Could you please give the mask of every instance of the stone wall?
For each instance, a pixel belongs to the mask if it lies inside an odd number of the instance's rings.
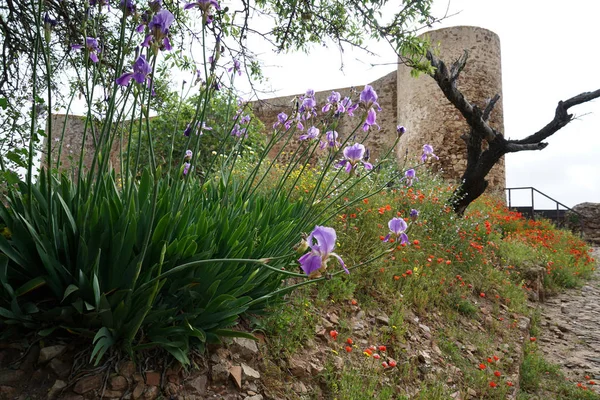
[[[83,140],[83,134],[85,127],[86,117],[82,116],[59,114],[50,115],[52,127],[52,167],[56,167],[56,163],[59,153],[60,143],[57,139],[61,138],[65,124],[66,124],[60,156],[60,169],[64,171],[77,173]],[[94,142],[90,132],[91,128],[89,127],[84,149],[83,164],[86,171],[91,167],[95,150]],[[120,169],[118,141],[115,141],[110,156],[110,161],[113,168],[118,173]],[[47,160],[46,151],[47,146],[44,142],[41,164],[45,169]],[[96,125],[95,131],[98,136],[98,129]]]
[[[411,77],[409,68],[399,65],[396,72],[391,73],[371,83],[379,96],[382,110],[377,117],[382,129],[371,133],[365,144],[375,158],[392,145],[396,137],[396,125],[404,125],[407,129],[396,150],[396,156],[400,165],[405,165],[405,156],[409,166],[421,155],[423,144],[430,143],[441,160],[432,164],[433,169],[441,171],[445,178],[451,180],[460,179],[466,167],[466,146],[460,136],[469,130],[463,117],[445,97],[433,79],[425,74],[417,78]],[[450,64],[466,50],[470,53],[468,62],[459,79],[458,86],[469,100],[482,106],[496,94],[502,95],[500,42],[498,36],[491,31],[476,27],[460,26],[432,31],[425,34],[438,49],[440,58]],[[253,102],[254,113],[269,130],[276,121],[278,112],[290,113],[295,95]],[[505,185],[504,157],[489,173],[490,189],[502,190]],[[501,97],[491,116],[491,126],[503,132],[503,109]],[[349,118],[337,128],[343,138],[356,127],[357,121]],[[316,93],[317,102],[322,105],[331,90]],[[333,89],[347,95],[352,88]],[[296,140],[289,148],[293,150],[299,144]],[[270,154],[276,155],[282,144]],[[362,90],[362,86],[357,86],[355,90]]]
[[[402,164],[407,154],[410,162],[421,153],[422,145],[426,143],[431,144],[440,160],[433,164],[434,169],[441,170],[444,178],[454,180],[460,179],[466,167],[466,143],[459,137],[469,131],[468,124],[458,110],[447,100],[435,81],[430,76],[422,75],[418,78],[411,77],[409,68],[403,65],[398,66],[398,123],[407,127],[407,132],[400,140],[397,155]],[[458,87],[470,102],[475,103],[483,107],[487,100],[498,94],[502,95],[500,44],[498,36],[491,31],[476,27],[461,26],[436,30],[426,33],[434,47],[438,49],[439,58],[449,65],[466,51],[470,54],[466,66],[459,76]],[[487,178],[491,189],[503,189],[505,185],[504,157],[490,172]],[[503,115],[502,96],[490,117],[491,127],[503,132]]]
[[[394,71],[375,81],[370,83],[378,94],[382,110],[377,116],[377,123],[381,126],[380,131],[375,128],[371,129],[368,137],[364,144],[370,151],[373,160],[385,153],[392,147],[396,138],[396,118],[397,86],[396,81],[397,73]],[[281,111],[289,115],[293,107],[293,100],[302,94],[288,96],[256,101],[251,104],[255,115],[264,123],[268,132],[272,131],[272,126],[277,120],[277,116]],[[314,93],[319,109],[325,104],[328,96],[334,91],[340,92],[342,97],[347,96],[358,98],[357,93],[363,90],[364,86],[338,88]],[[352,117],[344,116],[336,129],[341,139],[345,139],[357,126],[362,124],[358,112]],[[302,143],[294,137],[289,143],[286,152],[288,156]],[[269,155],[273,158],[277,155],[284,143],[278,143],[271,151]],[[280,161],[287,161],[287,156],[280,157]],[[325,149],[319,154],[327,154]],[[299,132],[296,137],[300,136]]]
[[[396,156],[400,165],[404,165],[405,157],[409,157],[409,166],[421,153],[423,144],[430,143],[441,160],[432,164],[434,170],[440,170],[446,179],[459,180],[466,167],[466,146],[460,136],[468,130],[468,126],[460,113],[449,102],[431,77],[424,75],[417,78],[410,77],[410,68],[400,64],[396,70],[371,83],[378,95],[381,109],[376,118],[381,130],[371,129],[365,145],[371,152],[371,160],[375,161],[392,146],[396,138],[396,125],[404,125],[407,129],[396,150]],[[440,58],[450,64],[467,49],[469,58],[458,82],[458,86],[470,101],[482,106],[496,94],[502,94],[500,46],[499,37],[491,31],[476,27],[461,26],[430,31],[426,34],[438,50]],[[84,118],[70,115],[61,158],[62,168],[68,170],[76,167],[81,146]],[[255,101],[252,105],[255,114],[266,126],[267,132],[271,132],[279,112],[291,113],[294,98],[298,95]],[[491,189],[503,189],[505,185],[504,157],[488,175]],[[315,96],[320,110],[332,90],[339,91],[344,96],[353,94],[352,99],[365,87],[361,85],[317,92]],[[355,118],[345,117],[336,129],[343,140],[361,123],[357,112]],[[491,126],[503,132],[503,111],[502,96],[491,116]],[[65,115],[53,115],[53,137],[60,137],[65,119]],[[279,160],[285,162],[291,153],[300,145],[297,133],[284,150],[287,154]],[[94,149],[92,141],[88,140],[85,148],[84,163],[89,169]],[[118,169],[118,148],[116,144],[111,154],[113,168]],[[284,143],[280,142],[270,152],[271,159],[281,150]],[[317,156],[328,154],[324,149]]]
[[[600,246],[600,203],[595,203],[585,202],[577,205],[573,207],[573,210],[584,216],[581,218],[578,214],[572,213],[568,213],[566,218],[568,227],[574,231],[581,233],[584,239],[597,246]]]

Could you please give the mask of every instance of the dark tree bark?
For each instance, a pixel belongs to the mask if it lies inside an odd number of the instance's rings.
[[[462,215],[470,204],[485,192],[489,182],[485,179],[491,169],[500,159],[504,155],[508,153],[530,150],[542,150],[549,144],[543,141],[565,126],[573,119],[573,115],[567,112],[570,107],[587,102],[600,97],[600,89],[593,92],[584,92],[565,101],[559,101],[553,120],[541,129],[523,139],[517,140],[506,140],[502,132],[496,130],[489,125],[489,117],[500,96],[498,95],[488,101],[483,110],[475,104],[469,102],[457,87],[457,80],[460,73],[466,65],[468,55],[467,51],[449,67],[429,51],[426,56],[436,71],[431,74],[446,97],[461,113],[466,120],[470,128],[469,133],[460,137],[467,143],[467,166],[459,185],[451,198],[451,204],[456,214]]]

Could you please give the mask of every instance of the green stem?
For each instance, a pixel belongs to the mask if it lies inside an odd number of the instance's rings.
[[[150,280],[139,287],[139,290],[142,290],[153,283],[154,281],[165,278],[173,274],[178,273],[187,269],[213,263],[249,263],[256,264],[284,275],[301,278],[307,278],[305,274],[301,274],[279,269],[267,264],[270,260],[285,258],[292,256],[294,254],[289,254],[284,256],[263,258],[264,259],[252,259],[230,258],[200,260],[180,265],[169,270]]]
[[[276,290],[271,293],[250,301],[247,305],[249,307],[267,300],[273,297],[287,293],[292,291],[302,286],[315,283],[322,281],[331,279],[333,277],[341,274],[346,272],[344,270],[340,270],[322,277],[320,278],[309,280],[283,288]],[[394,248],[391,248],[366,261],[356,265],[346,268],[350,271],[362,266],[367,265],[376,260],[392,252]]]

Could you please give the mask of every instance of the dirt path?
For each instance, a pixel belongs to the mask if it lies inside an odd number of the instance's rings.
[[[552,297],[540,305],[541,317],[540,324],[542,328],[538,341],[547,361],[560,365],[566,377],[575,382],[585,383],[591,379],[599,384],[591,387],[598,393],[600,392],[600,268],[597,268],[592,279],[581,288],[568,290],[557,296]],[[595,247],[593,256],[596,260],[600,260],[600,248]]]

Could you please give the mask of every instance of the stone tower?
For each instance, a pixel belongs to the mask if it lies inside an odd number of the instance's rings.
[[[414,160],[414,156],[421,153],[423,144],[431,144],[440,160],[433,164],[434,169],[441,170],[444,177],[451,180],[460,179],[466,167],[466,143],[459,137],[470,130],[463,116],[445,97],[435,81],[430,76],[422,75],[417,78],[411,77],[409,68],[400,64],[397,73],[397,113],[398,123],[405,126],[407,131],[399,143],[396,154],[402,166],[408,153],[408,166]],[[502,95],[500,40],[496,34],[483,28],[467,26],[460,26],[431,31],[421,35],[428,37],[439,58],[449,66],[466,50],[469,55],[466,65],[458,80],[458,87],[470,102],[478,105],[483,108],[487,100],[498,94]],[[487,176],[491,189],[503,189],[505,185],[505,173],[504,158],[497,164]],[[490,122],[492,127],[503,132],[503,115],[502,96],[491,114]]]

